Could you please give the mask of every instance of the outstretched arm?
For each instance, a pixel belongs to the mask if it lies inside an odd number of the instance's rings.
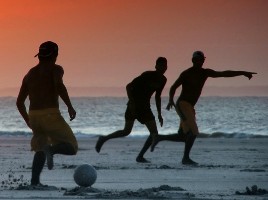
[[[76,116],[76,112],[73,107],[69,97],[68,92],[63,82],[63,76],[64,72],[62,68],[61,67],[56,70],[55,69],[54,78],[55,86],[57,91],[59,95],[66,105],[68,109],[68,111],[70,118],[71,122]]]
[[[253,74],[258,74],[254,72],[240,71],[233,71],[229,70],[225,71],[220,71],[208,70],[208,73],[209,77],[215,78],[222,77],[229,77],[244,76],[248,78],[250,80],[253,76]]]

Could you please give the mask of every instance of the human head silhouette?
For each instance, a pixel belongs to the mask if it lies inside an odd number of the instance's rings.
[[[201,67],[202,67],[206,57],[205,57],[203,52],[201,51],[195,51],[193,54],[192,59],[192,63],[193,61],[194,66]]]
[[[34,56],[36,57],[37,55],[40,61],[51,60],[57,58],[58,54],[58,45],[55,43],[51,41],[47,41],[43,43],[42,43],[39,48],[39,52]]]
[[[167,59],[164,57],[158,57],[156,61],[155,69],[160,72],[164,74],[167,69]]]

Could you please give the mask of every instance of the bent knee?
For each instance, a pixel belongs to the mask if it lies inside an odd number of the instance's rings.
[[[124,129],[123,131],[122,129],[122,136],[124,136],[124,137],[129,135],[131,132],[132,131],[128,129]]]

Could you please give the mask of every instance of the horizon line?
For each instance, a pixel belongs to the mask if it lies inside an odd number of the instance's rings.
[[[268,85],[257,85],[253,86],[204,86],[201,96],[233,96],[231,97],[238,96],[268,96]],[[125,97],[127,96],[126,92],[125,87],[121,86],[66,86],[70,97],[103,97],[107,96],[112,97]],[[19,87],[8,87],[4,88],[0,88],[0,96],[3,97],[10,97],[8,96],[14,97],[18,95],[19,91]],[[162,93],[162,96],[168,96],[170,87],[165,87]],[[178,91],[182,90],[178,87]]]

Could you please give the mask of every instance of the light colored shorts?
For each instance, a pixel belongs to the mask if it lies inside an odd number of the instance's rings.
[[[181,120],[180,121],[180,127],[182,127],[183,131],[185,134],[189,132],[190,130],[194,135],[198,135],[199,133],[199,131],[197,126],[195,114],[195,110],[193,106],[189,103],[185,101],[178,101],[176,104],[176,110],[178,114],[179,115]]]
[[[41,151],[43,150],[45,145],[49,144],[53,145],[61,143],[68,143],[72,145],[76,151],[78,150],[78,146],[77,141],[70,127],[66,122],[62,116],[58,108],[47,108],[49,109],[35,110],[30,110],[29,113],[29,121],[33,132],[33,136],[31,142],[31,147],[33,151]]]

